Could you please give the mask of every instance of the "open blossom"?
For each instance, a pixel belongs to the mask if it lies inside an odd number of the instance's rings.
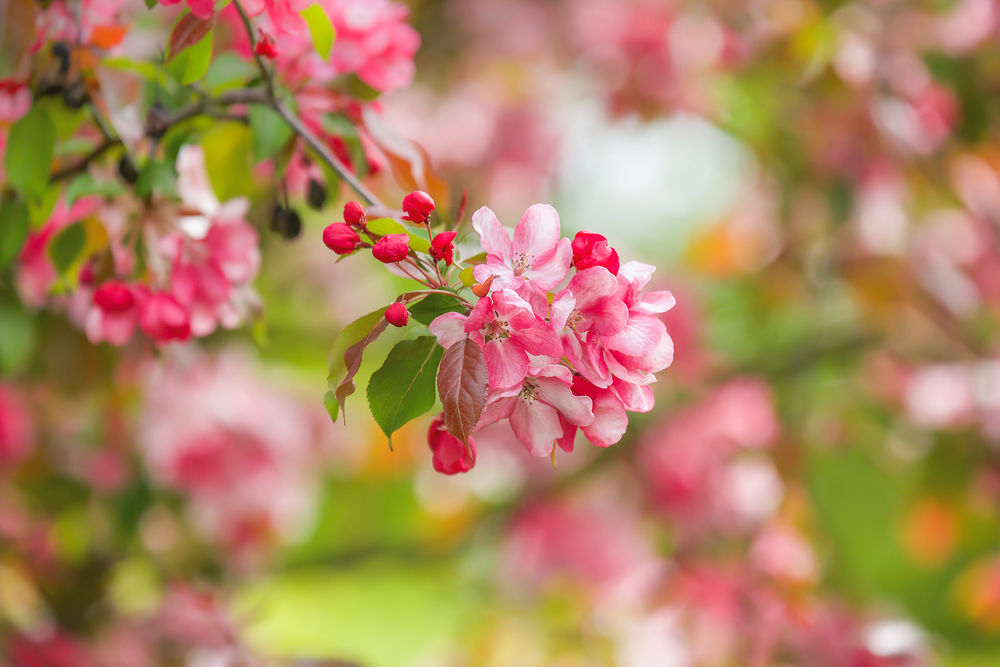
[[[549,365],[530,372],[519,385],[506,389],[494,390],[489,397],[478,426],[482,427],[503,419],[507,419],[515,435],[534,456],[548,456],[557,440],[564,449],[571,449],[572,437],[577,427],[590,425],[595,419],[590,398],[573,394],[573,375],[567,367],[559,365]],[[569,447],[563,443],[564,431],[569,431]]]
[[[529,354],[559,358],[562,353],[561,344],[549,325],[536,315],[530,304],[512,290],[503,289],[479,300],[470,314],[446,313],[435,319],[430,326],[430,331],[437,337],[440,344],[446,348],[465,337],[471,338],[483,348],[489,375],[490,387],[509,388],[519,385],[525,378],[529,365]]]
[[[487,262],[474,268],[475,279],[481,282],[487,280],[491,275],[495,277],[494,287],[498,288],[507,287],[518,290],[528,282],[535,288],[546,290],[553,288],[564,279],[569,268],[572,253],[569,239],[560,239],[560,224],[557,212],[550,205],[536,204],[529,207],[514,230],[513,239],[489,208],[483,207],[475,212],[472,219],[474,227],[480,236],[483,249],[487,252]]]
[[[25,402],[19,392],[13,388],[0,384],[0,465],[6,463],[20,460],[30,452],[33,442],[33,425]]]

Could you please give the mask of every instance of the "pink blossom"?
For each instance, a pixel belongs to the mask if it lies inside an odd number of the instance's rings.
[[[590,398],[573,394],[573,376],[569,369],[560,365],[549,365],[529,372],[520,384],[510,388],[491,391],[477,429],[507,418],[515,435],[525,446],[530,453],[536,456],[548,456],[552,451],[553,445],[564,438],[564,424],[569,425],[575,434],[575,427],[587,427],[595,420]]]
[[[409,312],[403,302],[397,302],[390,305],[386,310],[384,316],[386,320],[392,325],[398,327],[403,327],[409,322]]]
[[[425,224],[428,220],[431,213],[435,208],[435,203],[428,193],[418,190],[409,193],[404,198],[402,202],[402,208],[405,214],[404,218],[409,220],[417,224]]]
[[[620,266],[619,254],[610,246],[605,236],[599,234],[581,231],[576,234],[571,245],[573,253],[573,265],[579,270],[601,265],[614,275],[618,273]]]
[[[453,262],[455,249],[453,241],[457,234],[454,230],[436,234],[433,238],[429,253],[436,261],[444,261],[447,266],[451,266]]]
[[[139,308],[135,294],[129,286],[119,281],[112,280],[104,283],[95,290],[93,297],[94,304],[87,314],[84,325],[89,340],[94,344],[104,341],[114,345],[123,345],[130,340],[136,326]]]
[[[503,289],[479,300],[473,310],[468,316],[457,313],[444,313],[431,323],[430,330],[438,339],[439,344],[446,348],[467,336],[478,343],[484,350],[491,387],[503,389],[519,386],[527,374],[529,365],[529,354],[560,358],[562,354],[562,347],[555,333],[548,324],[534,313],[530,304],[512,290]]]
[[[169,292],[155,292],[142,295],[140,301],[138,323],[143,332],[157,343],[183,342],[191,338],[191,325],[188,311]]]
[[[34,438],[34,428],[26,402],[15,388],[0,384],[0,464],[15,462],[24,458],[31,450]]]
[[[472,217],[473,225],[480,236],[483,249],[487,252],[487,262],[474,267],[476,281],[486,281],[491,275],[495,276],[494,288],[509,288],[520,290],[527,283],[540,290],[547,290],[556,286],[564,279],[569,268],[572,255],[570,239],[560,239],[560,224],[558,214],[550,205],[536,204],[529,207],[514,230],[513,239],[489,208],[483,207],[476,211]]]
[[[459,439],[447,432],[444,425],[443,414],[433,420],[428,431],[428,445],[433,454],[433,466],[435,470],[443,474],[452,475],[469,471],[474,467],[476,459],[476,440],[470,436],[468,449]]]
[[[203,19],[211,18],[215,14],[214,0],[186,0],[192,14],[197,17]],[[160,0],[161,4],[166,5],[178,4],[181,0]]]
[[[26,82],[10,79],[2,79],[0,83],[0,124],[13,124],[23,116],[30,108],[32,101],[31,93]]]

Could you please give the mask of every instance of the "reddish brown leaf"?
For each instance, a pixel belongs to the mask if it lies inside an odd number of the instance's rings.
[[[346,368],[346,376],[336,388],[335,395],[343,415],[344,409],[344,404],[347,397],[353,394],[356,390],[353,380],[359,369],[362,361],[364,351],[366,347],[376,340],[389,324],[383,317],[378,322],[364,338],[348,348],[344,353],[344,360]]]
[[[483,351],[477,343],[467,338],[454,344],[445,351],[441,361],[437,377],[437,387],[443,405],[445,426],[449,432],[468,446],[469,435],[475,428],[484,408],[487,394],[488,373]]]
[[[38,10],[36,3],[30,0],[0,0],[0,78],[12,75],[18,70],[23,58],[35,40],[36,32],[36,14]]]
[[[202,19],[190,14],[186,14],[176,23],[169,37],[169,56],[166,62],[169,62],[185,49],[201,41],[214,25],[215,19],[214,15],[208,19]]]

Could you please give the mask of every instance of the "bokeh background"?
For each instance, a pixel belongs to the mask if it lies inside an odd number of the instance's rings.
[[[475,470],[449,478],[432,471],[423,419],[396,435],[392,452],[357,395],[337,425],[323,409],[328,350],[339,327],[394,297],[402,284],[369,261],[335,261],[319,237],[351,194],[345,188],[319,213],[301,207],[306,231],[292,243],[264,232],[271,202],[256,198],[251,219],[262,229],[261,319],[255,326],[168,348],[94,346],[61,315],[24,305],[8,273],[0,287],[0,651],[12,665],[158,665],[152,646],[178,664],[549,665],[821,665],[863,667],[1000,665],[1000,362],[996,357],[1000,295],[1000,7],[991,0],[444,0],[410,2],[410,23],[422,33],[415,84],[378,100],[385,123],[426,149],[454,199],[467,187],[469,206],[490,205],[509,226],[536,200],[557,206],[566,235],[583,229],[607,234],[622,257],[656,264],[655,287],[674,291],[678,304],[664,318],[675,344],[675,363],[659,377],[656,411],[635,417],[625,440],[604,451],[585,443],[553,462],[483,437]],[[202,141],[214,186],[222,198],[233,180],[223,130]],[[375,154],[368,183],[391,200],[405,193]],[[376,369],[395,340],[387,335],[368,354],[360,378]]]

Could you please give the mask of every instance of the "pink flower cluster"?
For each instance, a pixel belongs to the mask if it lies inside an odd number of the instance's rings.
[[[99,256],[90,259],[81,269],[78,288],[70,296],[68,305],[72,319],[81,324],[91,342],[124,345],[133,337],[136,327],[158,344],[206,336],[220,326],[228,328],[239,326],[258,306],[258,299],[251,285],[260,263],[257,232],[246,219],[249,203],[243,198],[219,204],[206,174],[202,149],[197,146],[183,146],[177,158],[179,206],[165,204],[152,213],[126,211],[125,204],[103,207],[98,198],[82,198],[69,207],[61,203],[43,227],[29,235],[18,264],[18,285],[24,301],[36,307],[42,305],[58,278],[48,255],[49,244],[58,232],[78,221],[97,218],[109,236],[110,268],[99,270]],[[128,244],[142,238],[146,271],[136,271],[136,256]]]
[[[146,408],[140,424],[140,440],[144,460],[154,479],[164,486],[182,491],[187,497],[194,524],[206,536],[237,555],[252,556],[296,533],[311,514],[315,492],[319,453],[317,445],[322,413],[315,413],[293,399],[263,383],[243,357],[225,353],[213,362],[203,358],[174,358],[150,372]]]
[[[489,208],[481,208],[473,215],[473,226],[479,234],[487,260],[473,269],[482,291],[488,290],[468,315],[447,312],[433,321],[429,328],[445,349],[467,337],[482,347],[489,375],[488,399],[476,429],[506,420],[515,436],[536,456],[550,455],[555,444],[571,452],[578,429],[595,445],[606,447],[620,441],[628,425],[626,411],[645,412],[653,408],[653,375],[672,363],[673,344],[659,315],[675,304],[670,292],[644,292],[655,267],[633,261],[620,265],[617,253],[601,235],[580,232],[573,241],[561,237],[558,213],[548,205],[536,204],[527,210],[511,236]]]
[[[16,462],[22,459],[30,453],[34,440],[34,429],[28,408],[19,391],[12,387],[0,384],[0,465]]]
[[[403,88],[412,81],[415,71],[413,59],[421,41],[418,32],[405,22],[409,9],[405,5],[389,0],[322,0],[317,3],[307,0],[255,0],[242,3],[261,28],[257,53],[273,60],[284,79],[294,85],[327,82],[344,75],[355,74],[367,85],[381,92]],[[322,58],[315,50],[305,21],[298,13],[316,3],[325,11],[336,31],[336,37],[329,59]]]

